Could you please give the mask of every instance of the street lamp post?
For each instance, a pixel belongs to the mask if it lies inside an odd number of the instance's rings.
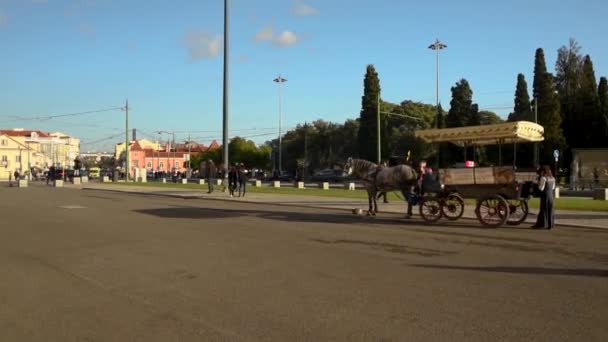
[[[228,140],[229,96],[229,44],[229,0],[224,0],[224,33],[223,78],[223,125],[222,148],[222,157],[225,171],[224,178],[227,178],[227,172],[229,164],[229,144]],[[227,182],[227,179],[223,180]]]
[[[437,111],[436,118],[436,128],[439,128],[439,111],[438,113],[439,105],[439,51],[448,47],[444,44],[439,41],[439,39],[435,39],[437,40],[427,48],[434,50],[435,50],[436,54],[436,107]]]
[[[436,112],[437,110],[435,121],[435,128],[439,128],[439,119],[440,115],[439,110],[439,51],[443,49],[447,48],[447,46],[439,41],[439,39],[435,39],[437,40],[427,48],[435,50],[436,54]],[[441,144],[437,144],[437,161],[436,168],[439,169],[440,149]]]
[[[283,78],[280,75],[272,81],[276,82],[278,85],[278,96],[279,126],[278,130],[279,146],[279,151],[278,161],[279,175],[281,174],[282,170],[282,136],[281,125],[282,119],[282,115],[281,88],[281,84],[287,81],[287,80]]]

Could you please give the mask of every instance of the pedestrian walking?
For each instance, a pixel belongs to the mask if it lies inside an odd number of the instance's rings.
[[[540,192],[540,206],[536,224],[531,228],[540,229],[551,229],[554,225],[554,212],[553,208],[554,198],[553,191],[555,190],[556,182],[552,174],[550,166],[546,165],[541,168],[538,188]]]
[[[242,162],[239,166],[238,170],[239,174],[239,187],[238,189],[239,197],[243,196],[244,197],[246,193],[246,186],[249,176],[248,170],[246,169],[244,164]]]
[[[234,197],[234,193],[238,185],[238,181],[239,175],[236,164],[232,164],[228,173],[228,179],[229,193],[231,198]]]
[[[215,181],[216,177],[216,173],[217,171],[215,165],[211,159],[209,159],[206,164],[205,169],[206,177],[208,185],[208,192],[209,194],[213,193],[214,189],[213,182]]]

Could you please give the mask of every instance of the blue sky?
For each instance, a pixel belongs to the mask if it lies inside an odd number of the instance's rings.
[[[357,117],[360,110],[363,78],[366,64],[374,64],[380,76],[383,100],[398,102],[407,99],[429,103],[435,102],[435,54],[426,47],[437,37],[449,46],[440,54],[440,97],[445,109],[449,109],[450,87],[462,77],[469,80],[481,109],[490,109],[506,116],[512,105],[517,72],[524,73],[531,87],[535,48],[544,47],[548,68],[554,70],[556,50],[574,36],[593,60],[597,78],[608,75],[608,47],[606,43],[608,2],[600,0],[586,0],[584,4],[570,0],[491,1],[323,0],[231,0],[230,33],[230,135],[248,136],[259,143],[274,138],[278,125],[277,84],[271,81],[280,73],[288,80],[283,87],[283,129],[320,118],[338,122]],[[5,128],[20,127],[65,132],[82,138],[82,150],[107,149],[122,138],[99,141],[124,131],[124,114],[120,111],[48,120],[19,120],[12,116],[33,117],[80,112],[122,106],[128,97],[130,105],[130,125],[145,133],[139,137],[155,137],[158,130],[177,131],[176,140],[184,140],[189,133],[203,144],[222,137],[222,56],[223,0],[174,1],[62,0],[0,0],[0,126]]]

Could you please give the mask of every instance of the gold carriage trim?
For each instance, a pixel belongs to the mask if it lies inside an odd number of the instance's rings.
[[[504,143],[538,142],[544,140],[544,127],[536,123],[525,121],[516,121],[497,124],[439,129],[420,130],[415,132],[415,136],[431,143],[442,142],[449,142],[461,145],[488,145]]]

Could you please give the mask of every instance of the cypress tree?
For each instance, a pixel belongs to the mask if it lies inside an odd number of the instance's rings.
[[[452,99],[450,103],[450,109],[446,117],[446,127],[454,127],[473,126],[481,124],[481,119],[479,114],[478,105],[473,103],[472,99],[473,93],[467,79],[462,79],[451,88],[452,95]],[[448,144],[445,149],[446,157],[448,164],[462,160],[462,155],[464,151],[452,144]],[[470,148],[466,152],[466,158],[473,159],[472,150],[474,149]]]
[[[514,101],[514,109],[513,113],[509,114],[508,121],[534,121],[534,117],[533,113],[531,109],[530,100],[528,92],[527,85],[524,75],[520,73],[517,77],[517,82]]]
[[[537,111],[538,123],[544,127],[544,139],[539,152],[539,161],[544,164],[552,165],[553,161],[552,153],[554,149],[562,150],[565,146],[565,141],[562,134],[561,125],[561,119],[559,98],[557,96],[553,79],[553,75],[547,72],[543,50],[540,48],[536,50],[535,59],[533,90],[535,101],[537,101]]]
[[[508,121],[527,121],[534,122],[534,114],[531,105],[527,87],[527,83],[523,74],[518,74],[515,94],[514,99],[514,111],[508,117]],[[525,167],[534,166],[532,162],[534,153],[533,151],[534,147],[532,144],[519,144],[518,146],[514,146],[512,153],[507,154],[507,155],[511,161],[514,157],[519,165]]]
[[[600,110],[603,119],[604,137],[608,137],[608,81],[606,77],[601,77],[598,88],[598,94]],[[608,147],[608,142],[605,138],[601,141],[604,143],[599,145],[603,147]]]
[[[380,93],[380,82],[376,71],[373,65],[368,65],[366,71],[364,82],[364,93],[362,97],[362,108],[360,114],[360,123],[358,135],[358,149],[360,158],[376,162],[377,158],[377,125],[378,105]],[[386,153],[387,140],[386,129],[381,134],[382,151]]]
[[[562,118],[562,127],[565,139],[571,147],[576,140],[580,130],[583,126],[576,114],[576,99],[579,88],[582,62],[582,57],[580,54],[580,47],[576,41],[571,37],[568,46],[562,46],[558,51],[555,67],[556,71],[555,83],[559,95]],[[568,159],[564,161],[570,165],[570,153],[563,153],[564,157]]]
[[[475,125],[479,125],[480,121],[477,104],[473,104],[472,98],[473,93],[467,80],[462,78],[455,86],[451,88],[452,95],[452,99],[450,103],[450,109],[446,117],[446,127],[459,127]]]
[[[584,124],[579,127],[580,130],[577,135],[580,139],[574,146],[581,147],[596,147],[600,142],[601,138],[604,138],[603,121],[600,111],[599,99],[596,80],[592,61],[588,54],[584,57],[580,81],[580,88],[577,94],[576,111],[578,120]]]

